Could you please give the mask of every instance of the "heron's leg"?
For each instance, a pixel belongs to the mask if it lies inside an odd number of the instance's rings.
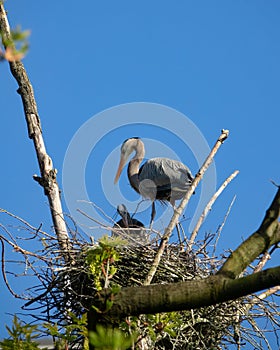
[[[156,214],[155,203],[153,200],[152,204],[152,208],[151,217],[150,224],[149,228],[151,229],[155,216]]]

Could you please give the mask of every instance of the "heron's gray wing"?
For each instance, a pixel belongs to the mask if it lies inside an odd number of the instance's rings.
[[[165,158],[154,158],[147,161],[141,168],[139,172],[140,192],[144,197],[154,200],[155,198],[160,199],[168,199],[172,197],[174,200],[182,198],[184,194],[188,189],[193,179],[191,172],[184,164],[178,161]]]
[[[188,167],[182,163],[176,160],[172,160],[167,158],[152,158],[145,163],[141,168],[139,172],[139,180],[148,179],[153,180],[156,186],[165,186],[171,184],[175,186],[181,187],[182,189],[189,186],[193,179],[193,177]]]

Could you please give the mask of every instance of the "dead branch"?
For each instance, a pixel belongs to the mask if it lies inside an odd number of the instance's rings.
[[[44,188],[44,192],[48,199],[54,227],[59,243],[65,259],[69,260],[69,239],[64,219],[60,197],[60,191],[57,183],[56,176],[57,171],[53,167],[53,163],[51,157],[47,154],[42,133],[41,125],[33,90],[33,89],[23,64],[19,61],[10,61],[9,63],[11,72],[17,82],[19,87],[17,91],[21,95],[27,125],[29,138],[33,140],[34,145],[40,170],[40,176],[34,175],[34,179]],[[3,3],[0,1],[0,31],[3,39],[3,43],[7,42],[11,42],[11,37],[10,28]]]
[[[213,255],[215,254],[218,242],[223,228],[230,213],[232,207],[235,201],[236,197],[236,195],[235,194],[229,206],[222,222],[218,227],[217,231],[216,232],[216,238],[213,247]]]
[[[257,303],[257,299],[264,299],[272,295],[278,291],[280,290],[280,286],[277,286],[273,287],[258,295],[258,297],[252,300],[252,302],[256,301]]]
[[[5,264],[5,247],[4,242],[2,237],[0,235],[1,247],[1,264],[2,274],[4,281],[5,284],[10,293],[16,298],[21,298],[18,294],[14,292],[9,283],[6,275]]]
[[[191,249],[192,246],[200,228],[204,221],[209,211],[211,210],[214,203],[229,183],[236,177],[239,172],[240,171],[236,170],[225,180],[218,190],[213,196],[207,204],[201,215],[198,220],[196,225],[192,233],[189,242],[188,246],[189,245],[188,249]]]
[[[35,231],[35,233],[41,232],[42,233],[46,236],[53,237],[46,233],[46,232],[41,230],[42,224],[42,222],[37,229],[36,227],[35,227],[25,220],[19,216],[8,211],[6,209],[0,208],[0,213],[6,214],[11,217],[17,220],[22,223],[25,227],[25,228],[29,228],[31,231]]]

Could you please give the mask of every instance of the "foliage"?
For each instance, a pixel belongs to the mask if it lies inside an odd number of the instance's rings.
[[[35,350],[39,349],[39,343],[34,340],[39,338],[39,334],[37,331],[37,325],[33,325],[25,324],[18,319],[16,314],[13,319],[13,323],[12,328],[6,327],[10,337],[5,339],[0,343],[0,347],[4,350]]]
[[[2,44],[6,47],[6,51],[0,49],[0,57],[9,61],[13,61],[20,60],[25,56],[29,48],[29,44],[28,39],[30,32],[29,30],[21,30],[20,26],[18,26],[13,30],[11,30],[11,37],[9,38],[5,37],[1,32]]]
[[[104,327],[98,324],[95,332],[90,332],[89,337],[90,342],[96,349],[101,350],[125,350],[131,347],[137,336],[136,333],[132,335],[126,335],[125,333],[118,329]]]
[[[86,258],[85,260],[88,267],[89,274],[93,277],[95,287],[99,292],[104,287],[108,287],[109,280],[113,277],[117,270],[113,263],[118,261],[120,257],[118,251],[117,253],[116,247],[124,243],[124,241],[119,238],[112,238],[106,235],[99,239],[99,245],[89,248],[86,253]],[[102,287],[102,279],[105,279],[105,283]]]
[[[57,339],[55,342],[56,349],[65,349],[68,344],[75,342],[81,338],[83,339],[83,350],[88,350],[88,342],[87,319],[87,314],[83,314],[80,318],[73,313],[69,312],[68,315],[69,319],[69,323],[62,327],[58,326],[58,324],[45,323],[43,326],[47,329],[49,335]]]

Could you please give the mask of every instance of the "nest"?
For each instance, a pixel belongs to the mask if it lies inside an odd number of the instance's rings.
[[[134,349],[226,349],[234,343],[238,349],[248,343],[252,344],[255,349],[261,349],[265,346],[269,347],[266,335],[270,331],[277,337],[279,314],[277,306],[272,299],[258,299],[255,295],[233,301],[187,311],[164,313],[156,315],[141,315],[137,317],[129,317],[123,320],[117,326],[127,333],[138,332],[138,339]],[[95,303],[99,289],[96,283],[96,276],[90,272],[87,262],[87,255],[90,250],[98,248],[100,244],[92,244],[74,232],[71,239],[72,247],[72,262],[66,263],[55,236],[46,233],[37,228],[29,226],[20,229],[25,231],[32,239],[43,243],[43,247],[34,253],[21,248],[26,241],[21,241],[22,245],[18,243],[11,243],[12,248],[18,252],[23,259],[18,259],[31,273],[33,285],[24,295],[13,294],[17,297],[25,300],[24,309],[38,321],[43,322],[56,323],[62,331],[68,325],[75,324],[71,314],[79,318],[87,312]],[[152,283],[163,284],[205,278],[216,273],[224,261],[224,257],[216,257],[212,242],[215,235],[206,235],[202,241],[196,243],[189,252],[179,243],[168,244],[159,264]],[[119,260],[109,261],[109,265],[114,267],[116,272],[111,277],[108,284],[105,274],[101,273],[98,279],[101,287],[116,285],[123,287],[142,285],[151,267],[158,249],[156,242],[148,244],[120,245],[114,248],[118,254]],[[73,327],[72,334],[75,338],[75,348],[83,349],[81,333]],[[6,260],[5,267],[2,271],[7,287],[12,290],[4,270],[10,270]],[[38,278],[39,283],[34,287],[34,276]],[[260,326],[266,320],[265,330]]]
[[[240,300],[223,303],[194,310],[159,314],[161,315],[144,315],[129,318],[122,321],[120,326],[125,332],[129,332],[128,323],[139,334],[138,341],[138,349],[214,349],[225,348],[226,344],[240,342],[240,334],[238,330],[243,319],[247,302],[245,298]],[[55,272],[48,276],[50,280],[49,286],[46,292],[40,295],[35,300],[41,304],[43,312],[47,311],[59,324],[64,325],[67,318],[67,310],[73,312],[76,316],[80,316],[89,310],[95,303],[98,292],[94,278],[89,273],[88,267],[85,263],[88,250],[96,249],[96,245],[87,244],[83,242],[75,252],[75,264],[56,268]],[[188,253],[178,244],[169,244],[163,255],[152,283],[160,284],[171,283],[204,278],[216,272],[222,261],[208,256],[207,247],[208,237],[197,245],[195,249]],[[153,262],[157,251],[157,246],[144,246],[136,245],[127,247],[123,246],[118,248],[119,260],[112,263],[117,271],[110,280],[110,284],[116,284],[122,287],[142,285]],[[103,273],[100,277],[100,285],[105,285],[107,281]],[[69,316],[67,321],[71,323]]]

